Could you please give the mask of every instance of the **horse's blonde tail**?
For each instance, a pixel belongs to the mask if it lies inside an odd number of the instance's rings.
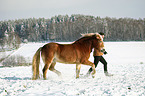
[[[39,71],[40,57],[40,52],[42,47],[40,47],[36,52],[34,56],[33,55],[32,68],[33,73],[32,80],[35,80],[39,78]]]

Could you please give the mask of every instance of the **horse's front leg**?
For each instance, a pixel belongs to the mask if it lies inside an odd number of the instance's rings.
[[[93,72],[92,73],[92,77],[95,78],[96,71],[95,68],[95,64],[89,61],[86,61],[82,64],[87,65],[88,65],[92,67]]]
[[[92,76],[94,79],[95,77],[96,72],[95,68],[95,64],[93,62],[92,67],[92,71],[93,69]]]
[[[81,65],[82,64],[76,64],[76,79],[79,78],[80,71]]]

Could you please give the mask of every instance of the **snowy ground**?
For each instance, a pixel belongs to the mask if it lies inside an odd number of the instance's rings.
[[[6,95],[9,96],[15,95],[20,96],[145,96],[145,42],[105,42],[106,49],[108,53],[108,54],[104,56],[108,63],[108,69],[110,73],[114,74],[114,76],[110,77],[108,77],[104,76],[103,71],[103,65],[100,63],[98,64],[96,76],[95,78],[91,78],[91,76],[87,78],[84,78],[84,76],[90,67],[82,65],[81,71],[81,75],[79,79],[75,79],[75,65],[67,64],[63,64],[57,63],[56,68],[57,69],[62,72],[62,76],[60,77],[50,71],[48,71],[47,78],[48,76],[48,80],[43,80],[42,78],[39,80],[34,80],[36,81],[31,80],[32,73],[31,66],[25,67],[16,67],[10,68],[6,67],[4,68],[0,68],[0,96]],[[44,43],[29,43],[24,45],[19,49],[13,53],[11,54],[14,55],[19,54],[30,60],[31,60],[35,52],[40,46],[44,45]],[[40,67],[41,71],[43,67],[44,66],[42,62],[41,62]],[[91,54],[90,61],[94,62],[93,61],[92,52]]]

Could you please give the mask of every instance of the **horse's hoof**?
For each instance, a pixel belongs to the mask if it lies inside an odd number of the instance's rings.
[[[37,80],[35,78],[31,78],[31,80]]]
[[[46,80],[48,79],[44,78],[42,79]]]
[[[76,77],[77,80],[79,77]]]
[[[93,78],[95,78],[94,74],[92,77]]]

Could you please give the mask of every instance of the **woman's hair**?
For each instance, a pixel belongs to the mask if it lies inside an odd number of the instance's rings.
[[[104,35],[104,33],[102,32],[98,33],[101,35]]]

